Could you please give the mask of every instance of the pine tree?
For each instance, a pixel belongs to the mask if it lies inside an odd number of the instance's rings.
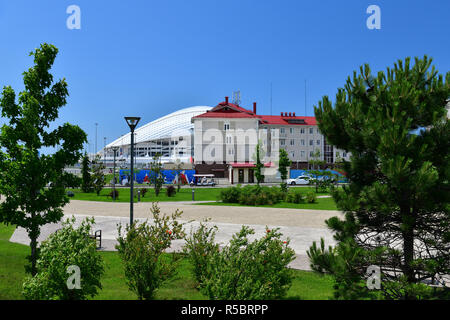
[[[320,130],[326,137],[329,143],[352,154],[351,160],[343,164],[349,180],[349,186],[332,192],[339,209],[345,213],[344,221],[335,216],[327,221],[328,227],[335,232],[337,247],[326,249],[323,243],[319,248],[314,242],[308,253],[313,270],[332,274],[336,279],[335,293],[338,298],[376,297],[376,293],[365,286],[366,269],[372,264],[381,267],[381,297],[392,299],[412,299],[448,296],[448,290],[435,290],[423,284],[424,280],[436,281],[443,275],[450,274],[450,191],[448,183],[450,179],[450,126],[445,106],[450,96],[450,71],[444,77],[434,67],[430,68],[433,61],[426,56],[422,59],[416,58],[413,66],[409,58],[395,63],[394,67],[373,76],[368,65],[361,67],[359,76],[355,71],[348,79],[344,88],[338,89],[334,107],[328,97],[324,96],[315,111]],[[418,133],[419,128],[427,128]]]
[[[96,155],[94,159],[91,164],[92,175],[91,180],[92,178],[92,187],[98,196],[106,183],[106,180],[104,172],[105,166],[103,162],[101,160],[99,155]]]
[[[91,174],[90,173],[90,161],[88,157],[87,152],[83,157],[81,166],[82,178],[82,183],[81,188],[83,192],[88,193],[92,192],[93,191]]]

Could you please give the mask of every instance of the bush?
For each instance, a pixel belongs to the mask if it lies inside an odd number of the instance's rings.
[[[151,211],[153,215],[153,223],[151,224],[147,221],[139,224],[135,222],[131,226],[127,224],[124,235],[120,224],[118,230],[119,234],[118,241],[116,248],[123,263],[125,273],[126,281],[130,291],[134,292],[140,300],[145,299],[152,299],[156,290],[159,288],[162,283],[169,279],[174,275],[181,256],[176,253],[169,255],[164,255],[165,250],[171,246],[172,240],[184,238],[183,225],[179,223],[176,219],[181,216],[181,212],[177,210],[170,216],[160,216],[160,210],[156,203],[153,203]]]
[[[167,186],[166,190],[166,194],[168,197],[172,197],[176,195],[176,188],[172,185],[168,185],[170,186]]]
[[[240,193],[241,189],[240,187],[228,187],[228,188],[221,190],[219,197],[222,202],[227,203],[239,203],[239,199],[241,192]]]
[[[249,243],[248,235],[254,234],[254,230],[243,226],[240,232],[234,235],[228,246],[224,247],[222,251],[212,252],[207,260],[207,277],[204,277],[202,290],[210,299],[221,300],[262,300],[283,298],[290,286],[293,278],[292,270],[286,267],[295,257],[294,251],[288,247],[289,241],[280,241],[281,234],[277,230],[267,230],[266,236]]]
[[[148,189],[146,188],[142,188],[140,189],[141,193],[141,195],[143,198],[148,191]]]
[[[108,197],[110,197],[114,199],[118,199],[119,197],[119,191],[116,189],[112,190],[108,195]]]
[[[89,237],[94,220],[93,218],[84,220],[79,228],[74,229],[75,217],[70,220],[63,222],[63,227],[55,233],[51,234],[47,240],[43,241],[40,247],[40,253],[37,262],[37,274],[33,277],[27,277],[23,284],[23,294],[26,299],[37,300],[80,300],[95,296],[102,287],[100,279],[104,272],[104,266],[102,258],[96,250],[96,242]],[[68,270],[68,266],[78,266],[80,271],[80,285],[81,289],[69,289],[68,283],[73,284],[70,280],[71,274]]]
[[[312,191],[306,193],[306,199],[308,203],[315,203],[317,199],[317,198],[316,194]]]
[[[286,196],[286,202],[300,204],[298,203],[302,203],[304,201],[303,194],[299,191],[294,190],[290,189]]]
[[[217,226],[208,227],[205,223],[201,222],[199,227],[194,233],[191,228],[190,236],[186,238],[186,243],[183,249],[188,258],[193,266],[193,274],[197,282],[200,284],[203,282],[203,279],[208,276],[206,272],[207,268],[208,258],[215,252],[219,250],[219,245],[214,243],[215,237],[217,230]],[[207,220],[203,221],[207,223]]]

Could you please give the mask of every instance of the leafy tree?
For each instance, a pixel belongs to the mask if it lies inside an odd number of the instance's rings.
[[[62,208],[69,200],[65,193],[65,187],[73,175],[64,171],[65,166],[74,165],[80,158],[83,145],[86,141],[86,134],[77,126],[66,123],[51,131],[47,131],[51,124],[58,118],[59,108],[65,105],[68,94],[67,84],[64,78],[53,84],[53,77],[49,71],[55,60],[58,49],[52,45],[45,43],[29,55],[34,56],[34,66],[23,73],[23,77],[25,89],[19,95],[18,102],[16,102],[16,94],[11,86],[4,87],[0,100],[1,116],[9,120],[1,127],[0,138],[0,193],[5,196],[5,200],[0,205],[0,222],[17,225],[26,229],[31,240],[31,274],[36,275],[37,241],[42,225],[59,221],[63,215]],[[61,146],[54,154],[42,154],[42,148]],[[50,183],[50,187],[45,187]]]
[[[281,188],[285,193],[287,190],[287,186],[286,181],[288,173],[288,169],[286,168],[290,167],[291,163],[290,158],[289,160],[288,154],[285,149],[280,149],[279,152],[279,159],[278,170],[280,173],[282,182],[281,184]]]
[[[264,164],[261,161],[262,150],[261,149],[260,143],[258,142],[257,146],[256,144],[255,161],[255,171],[254,173],[257,180],[257,184],[259,185],[260,183],[264,182],[264,176],[262,173],[262,169],[264,168]]]
[[[325,183],[325,179],[321,178],[322,176],[323,178],[323,171],[320,171],[321,167],[325,164],[325,161],[321,160],[321,154],[320,149],[316,149],[313,153],[311,159],[308,160],[309,167],[313,169],[308,171],[315,177],[309,181],[314,183],[316,191],[316,193],[319,192],[319,189],[323,190],[323,184]]]
[[[92,179],[92,186],[97,195],[99,195],[105,184],[106,180],[104,172],[105,166],[103,162],[101,160],[99,155],[96,155],[96,156],[92,162],[91,167],[92,172],[93,170]]]
[[[86,152],[83,157],[81,167],[82,177],[82,181],[81,188],[83,192],[88,193],[92,192],[93,190],[91,173],[90,172],[90,161]]]
[[[150,165],[151,172],[150,177],[150,181],[152,185],[153,183],[155,190],[155,195],[158,196],[162,187],[164,183],[163,166],[161,162],[161,156],[158,152],[153,158],[153,160]]]
[[[23,285],[23,293],[26,299],[35,300],[82,300],[90,297],[94,297],[102,287],[100,279],[104,272],[104,263],[101,255],[97,252],[95,240],[89,237],[92,231],[92,226],[94,223],[94,218],[86,218],[77,229],[74,226],[76,219],[74,217],[63,222],[63,227],[53,234],[41,244],[39,258],[37,261],[37,272],[36,276],[26,278]],[[77,266],[80,271],[80,288],[69,288],[67,283],[76,284],[70,281],[68,270],[69,266]]]
[[[173,172],[176,175],[177,179],[177,192],[179,192],[181,188],[181,182],[182,184],[181,178],[181,174],[183,165],[182,164],[180,160],[181,159],[177,159],[175,163],[175,168]]]
[[[423,284],[424,280],[435,282],[443,275],[450,274],[450,192],[448,183],[450,179],[450,126],[445,106],[450,96],[450,72],[440,76],[434,66],[430,69],[433,60],[426,56],[422,59],[416,58],[413,66],[410,59],[400,60],[384,72],[380,72],[374,78],[368,65],[361,67],[358,75],[354,71],[353,78],[349,77],[344,88],[338,90],[334,107],[328,97],[324,97],[315,110],[320,130],[331,144],[352,154],[351,160],[343,163],[350,185],[340,190],[333,190],[333,196],[339,209],[346,213],[344,220],[334,217],[327,221],[328,227],[335,232],[337,247],[327,249],[323,244],[319,247],[314,244],[308,253],[314,270],[333,274],[336,281],[335,295],[340,298],[376,297],[376,293],[369,291],[365,285],[366,271],[369,265],[377,265],[382,269],[381,296],[390,299],[413,299],[449,296],[448,289],[433,289]],[[418,133],[419,128],[427,128]]]

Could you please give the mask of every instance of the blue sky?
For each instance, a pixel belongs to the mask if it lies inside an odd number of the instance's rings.
[[[142,116],[142,124],[182,108],[197,105],[215,105],[236,90],[241,90],[242,106],[250,108],[253,101],[258,102],[258,113],[270,115],[270,83],[273,88],[273,115],[282,111],[305,115],[305,96],[304,81],[307,80],[306,115],[313,116],[313,106],[325,95],[334,97],[338,87],[342,87],[347,77],[362,64],[369,63],[373,71],[383,70],[397,60],[426,54],[434,58],[434,62],[441,74],[447,72],[450,68],[450,0],[418,1],[404,0],[374,1],[355,0],[337,1],[328,0],[316,1],[234,0],[222,1],[208,0],[122,1],[48,0],[30,1],[16,0],[12,1],[0,0],[0,86],[12,85],[16,92],[23,90],[22,73],[32,65],[32,60],[27,54],[44,41],[56,45],[60,51],[52,71],[56,79],[65,77],[69,85],[69,103],[62,109],[57,123],[68,122],[78,125],[87,132],[91,151],[95,143],[95,122],[99,123],[98,128],[98,148],[103,147],[103,137],[107,137],[107,143],[129,131],[123,116]],[[381,30],[370,30],[366,27],[367,7],[373,4],[381,7]],[[68,30],[66,8],[73,3],[81,8],[81,30]]]

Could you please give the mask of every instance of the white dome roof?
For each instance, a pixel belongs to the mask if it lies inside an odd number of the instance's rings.
[[[208,106],[193,106],[176,111],[153,121],[135,129],[135,143],[143,142],[176,136],[181,136],[190,134],[189,130],[193,128],[193,123],[191,123],[191,118],[206,112],[212,108]],[[106,146],[106,148],[117,146],[130,145],[130,133],[127,133]]]

